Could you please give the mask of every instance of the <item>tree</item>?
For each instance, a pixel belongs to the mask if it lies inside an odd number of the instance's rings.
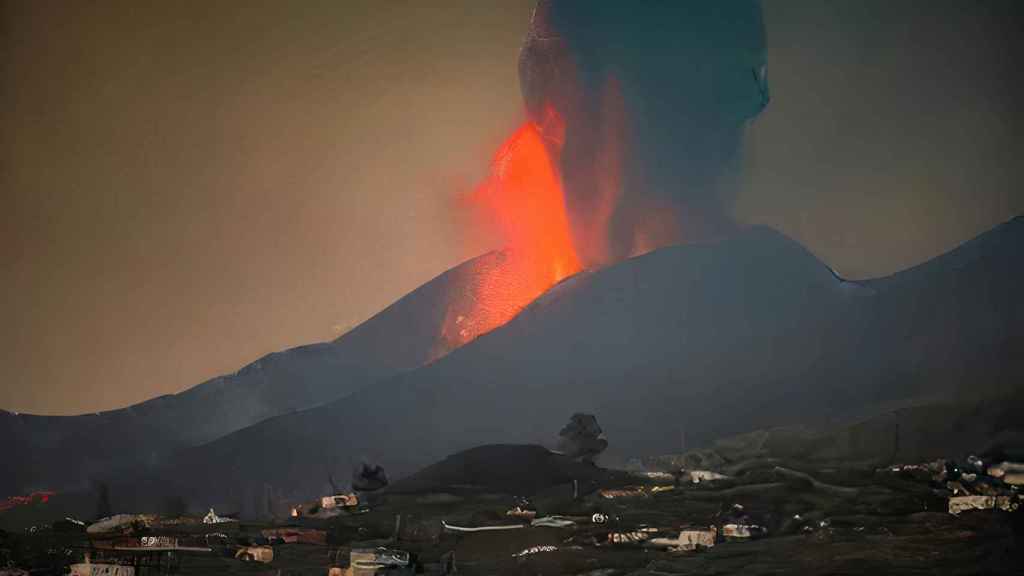
[[[559,432],[558,450],[569,456],[585,462],[592,462],[602,452],[607,448],[608,444],[594,414],[576,413],[571,418],[568,424]]]

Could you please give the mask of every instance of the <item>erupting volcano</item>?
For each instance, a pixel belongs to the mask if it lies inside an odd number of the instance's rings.
[[[441,332],[441,354],[458,347],[506,323],[551,286],[582,269],[572,241],[566,207],[558,173],[536,123],[526,122],[502,145],[493,160],[489,176],[471,193],[470,200],[501,233],[506,246],[495,259],[477,260],[463,294],[449,304]]]

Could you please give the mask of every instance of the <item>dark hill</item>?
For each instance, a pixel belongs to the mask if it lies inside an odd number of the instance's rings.
[[[382,493],[391,494],[454,493],[467,492],[515,494],[529,496],[548,488],[570,483],[574,480],[586,483],[597,482],[610,478],[609,472],[590,464],[581,463],[537,445],[496,444],[475,447],[452,455],[388,486]]]

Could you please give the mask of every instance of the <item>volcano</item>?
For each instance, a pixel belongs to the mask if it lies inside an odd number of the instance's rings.
[[[113,485],[110,496],[118,509],[151,510],[158,495],[174,495],[198,510],[211,505],[254,515],[267,514],[268,501],[298,501],[329,491],[328,474],[344,478],[360,456],[379,462],[395,477],[402,477],[458,451],[482,444],[549,444],[570,414],[583,411],[596,414],[610,442],[604,462],[615,465],[630,457],[668,453],[703,445],[725,436],[778,425],[816,426],[862,418],[914,403],[970,400],[1011,390],[1024,373],[1021,357],[1008,352],[1024,343],[1024,219],[1017,218],[936,259],[890,277],[861,282],[846,281],[789,238],[767,228],[754,227],[719,243],[663,248],[601,270],[577,274],[551,288],[508,323],[425,365],[396,373],[316,407],[273,417],[208,443],[180,451],[143,475]],[[380,342],[373,354],[395,352],[408,363],[413,357],[416,324],[395,327],[394,343]],[[436,304],[430,284],[391,307],[417,317],[416,306]],[[440,277],[443,283],[498,254],[491,254]],[[945,448],[924,443],[913,457],[929,457]],[[384,330],[378,319],[353,333]],[[440,307],[422,313],[442,315]],[[1000,433],[995,423],[985,433]]]
[[[179,394],[162,397],[123,409],[74,417],[50,417],[0,412],[0,432],[12,442],[5,456],[15,472],[0,479],[0,493],[19,494],[39,486],[75,490],[122,470],[133,474],[162,463],[167,456],[184,448],[199,445],[275,416],[315,406],[363,388],[369,383],[422,366],[507,322],[554,283],[580,270],[570,237],[561,187],[536,124],[527,121],[507,139],[493,158],[490,174],[471,195],[470,201],[492,217],[508,247],[474,259],[444,273],[333,342],[309,345],[265,356],[231,375],[213,379]]]

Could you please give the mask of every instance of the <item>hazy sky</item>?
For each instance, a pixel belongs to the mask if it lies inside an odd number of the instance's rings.
[[[182,390],[275,350],[334,337],[442,271],[489,248],[486,239],[465,234],[454,199],[482,175],[495,147],[522,119],[515,60],[533,0],[181,2],[7,0],[0,4],[0,182],[3,204],[0,246],[0,308],[7,327],[0,336],[0,409],[60,414],[113,408]],[[747,180],[736,212],[742,221],[770,224],[799,240],[843,275],[857,278],[890,273],[930,258],[1024,210],[1020,80],[1021,2],[959,0],[769,0],[765,5],[772,104],[751,129]]]

